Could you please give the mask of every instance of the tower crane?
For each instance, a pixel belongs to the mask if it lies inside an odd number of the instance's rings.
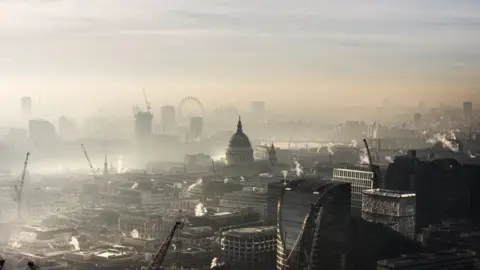
[[[146,103],[147,111],[148,112],[152,111],[151,110],[151,105],[149,101],[148,100],[145,90],[142,88],[143,95]]]
[[[29,158],[30,154],[31,153],[27,152],[21,177],[18,181],[14,188],[15,188],[16,197],[15,199],[17,203],[17,214],[19,219],[22,218],[22,200],[23,190],[26,174]]]
[[[152,262],[151,262],[147,268],[147,270],[160,270],[168,249],[171,243],[173,236],[177,229],[183,229],[184,223],[180,222],[176,222],[169,233],[164,241],[153,258]]]
[[[83,151],[88,163],[89,163],[89,165],[94,177],[94,179],[96,178],[96,174],[92,164],[90,160],[87,152],[86,149],[82,143],[81,146],[83,150]]]
[[[377,165],[373,164],[373,162],[369,146],[366,139],[363,139],[363,140],[367,154],[369,164],[370,169],[374,176],[374,185],[378,185],[382,180],[382,177],[380,169]]]

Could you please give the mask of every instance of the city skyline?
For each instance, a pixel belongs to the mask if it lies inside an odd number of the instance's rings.
[[[386,98],[402,103],[426,100],[432,103],[446,103],[459,104],[465,100],[480,101],[478,93],[480,66],[480,37],[477,30],[480,25],[480,3],[472,1],[406,1],[391,3],[370,0],[365,2],[298,1],[294,4],[289,1],[235,1],[228,3],[220,1],[121,1],[62,0],[54,1],[0,1],[0,99],[5,103],[4,108],[18,110],[18,99],[28,95],[57,110],[76,113],[101,107],[117,107],[122,110],[129,110],[134,103],[142,104],[141,87],[145,88],[153,104],[176,104],[182,96],[195,95],[208,104],[246,102],[256,99],[268,100],[269,106],[275,108],[290,104],[333,106],[331,101],[343,98],[340,105],[379,104]]]

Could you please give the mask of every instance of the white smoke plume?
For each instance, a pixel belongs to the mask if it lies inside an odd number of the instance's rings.
[[[224,179],[224,183],[228,183],[229,179],[225,177]]]
[[[212,260],[210,268],[214,268],[218,266],[218,260],[215,256]]]
[[[449,140],[445,134],[443,134],[437,133],[427,140],[427,144],[428,143],[432,145],[439,143],[445,148],[449,150],[454,152],[458,152],[459,151],[458,146],[453,145],[453,143]]]
[[[285,181],[286,179],[287,181],[288,171],[287,170],[283,170],[282,173]]]
[[[137,188],[139,184],[137,182],[133,184],[131,188],[132,189],[136,189]]]
[[[240,180],[241,182],[245,182],[245,178],[242,176],[240,176]]]
[[[350,144],[349,145],[349,146],[354,148],[357,147],[357,141],[356,140],[352,140]]]
[[[328,151],[328,152],[330,155],[334,155],[334,153],[332,149],[333,144],[331,143],[330,143],[326,145],[326,147]]]
[[[139,238],[139,233],[137,229],[135,229],[130,232],[130,237],[135,239]]]
[[[360,158],[360,164],[370,164],[370,163],[367,153],[361,153]]]
[[[295,159],[294,158],[295,169],[297,177],[301,177],[303,174],[303,169],[300,163]]]
[[[197,179],[196,183],[193,184],[189,186],[188,191],[189,191],[198,184],[200,184],[204,181],[202,180],[204,179],[201,178]]]
[[[117,173],[122,173],[123,171],[123,157],[124,156],[120,155],[117,160]]]
[[[70,239],[69,244],[73,246],[75,251],[76,251],[80,250],[80,246],[79,242],[77,238],[72,236],[71,241]]]
[[[204,216],[207,212],[207,210],[202,203],[200,203],[196,205],[195,210],[195,216]]]
[[[475,159],[477,157],[469,151],[468,150],[468,154],[471,159]]]
[[[393,163],[394,162],[392,157],[390,156],[386,156],[385,158],[389,163]]]
[[[23,246],[21,244],[15,241],[15,242],[12,243],[12,247],[15,248],[20,248]]]

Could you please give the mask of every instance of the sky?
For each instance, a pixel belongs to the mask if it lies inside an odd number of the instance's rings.
[[[143,105],[142,86],[154,107],[166,104],[176,104],[185,96],[196,96],[208,106],[227,104],[247,104],[252,100],[267,100],[267,106],[295,108],[363,104],[375,105],[386,98],[396,102],[418,103],[418,101],[456,103],[466,100],[480,101],[480,0],[404,0],[400,1],[352,0],[325,1],[321,0],[151,0],[0,0],[0,102],[4,112],[18,109],[20,96],[32,96],[35,108],[45,113],[79,113],[101,107],[130,112],[133,103]]]

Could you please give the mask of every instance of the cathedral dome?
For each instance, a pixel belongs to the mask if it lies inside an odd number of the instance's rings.
[[[232,136],[229,142],[228,148],[232,149],[241,148],[248,149],[252,149],[252,147],[249,139],[247,135],[243,132],[241,119],[239,118],[237,126],[237,131]]]

